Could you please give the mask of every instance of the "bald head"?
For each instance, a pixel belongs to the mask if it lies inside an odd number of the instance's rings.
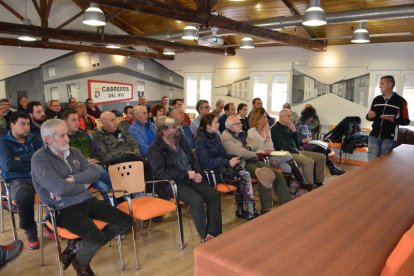
[[[138,121],[139,123],[143,124],[147,123],[148,119],[148,117],[147,110],[145,106],[138,105],[134,107],[132,112],[133,112],[134,119]]]
[[[106,111],[101,114],[100,119],[102,124],[102,128],[106,131],[112,133],[114,133],[117,129],[117,125],[116,116],[111,112]]]

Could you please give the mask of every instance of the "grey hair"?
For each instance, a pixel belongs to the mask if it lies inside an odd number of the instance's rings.
[[[53,137],[55,136],[56,132],[56,126],[60,125],[61,124],[65,124],[65,122],[63,120],[59,119],[50,119],[46,121],[41,125],[41,136],[44,141],[46,136]]]
[[[236,117],[238,116],[232,115],[230,116],[226,119],[225,124],[226,129],[230,129],[231,126],[234,125],[234,122],[232,122],[234,118],[238,118]]]
[[[132,111],[133,115],[134,115],[140,111],[138,110],[144,109],[145,111],[147,110],[146,107],[138,105],[137,105],[133,107]]]
[[[224,104],[224,100],[220,99],[219,98],[216,102],[216,105],[220,104]]]

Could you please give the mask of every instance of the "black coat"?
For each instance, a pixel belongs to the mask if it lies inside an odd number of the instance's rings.
[[[171,179],[175,180],[178,184],[182,181],[189,181],[188,173],[187,170],[182,170],[178,168],[178,163],[177,163],[173,149],[166,144],[158,134],[156,138],[149,148],[147,158],[151,165],[155,178],[159,180],[166,179]],[[198,165],[195,159],[184,138],[180,136],[178,139],[180,147],[187,156],[191,164],[191,168],[195,171],[199,172],[200,170]]]

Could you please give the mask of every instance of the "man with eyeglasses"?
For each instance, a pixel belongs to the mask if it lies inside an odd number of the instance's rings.
[[[292,156],[298,164],[299,167],[303,167],[303,177],[310,183],[319,186],[323,185],[324,179],[325,178],[324,171],[326,160],[325,155],[317,152],[299,151],[299,144],[300,146],[299,136],[295,126],[292,120],[292,112],[288,109],[283,109],[279,114],[279,120],[271,129],[271,136],[275,151],[285,150],[290,152]],[[315,173],[315,181],[314,178],[314,171]]]
[[[69,109],[74,110],[76,110],[77,99],[75,97],[71,97],[69,100]]]
[[[206,100],[199,100],[196,105],[196,109],[199,114],[191,123],[190,127],[193,134],[196,135],[198,127],[199,127],[201,119],[203,116],[209,113],[210,107],[209,102]]]
[[[61,113],[61,106],[59,101],[57,100],[51,100],[48,107],[45,111],[46,119],[58,118],[60,119],[62,114]]]
[[[282,204],[289,202],[292,198],[286,183],[282,175],[273,168],[258,160],[257,154],[261,151],[256,152],[251,150],[251,149],[247,144],[247,133],[242,130],[242,125],[239,118],[234,115],[228,117],[225,123],[226,129],[221,136],[221,140],[226,153],[231,156],[235,156],[241,159],[239,164],[249,172],[251,176],[257,178],[257,169],[266,168],[272,175],[273,181],[270,183],[277,194],[279,199],[279,203]],[[264,186],[270,184],[263,181],[259,183],[259,190],[262,212],[266,212],[272,209],[273,204],[272,193],[272,188]]]

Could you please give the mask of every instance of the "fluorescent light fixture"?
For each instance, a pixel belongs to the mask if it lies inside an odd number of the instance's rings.
[[[327,24],[326,17],[324,10],[320,7],[320,0],[310,0],[310,4],[308,9],[305,12],[304,17],[304,21],[301,23],[306,26],[319,26]]]
[[[181,38],[185,40],[192,40],[196,39],[197,33],[197,28],[195,26],[189,25],[184,28]]]
[[[84,14],[84,18],[82,22],[83,24],[93,26],[102,26],[106,25],[105,16],[103,12],[96,3],[90,3],[90,4],[89,8],[87,8]]]
[[[106,48],[115,49],[119,49],[120,47],[120,46],[112,44],[109,44],[105,46]]]
[[[174,50],[165,48],[163,51],[163,55],[175,55],[175,51]]]
[[[24,35],[20,35],[16,38],[22,41],[26,41],[29,42],[38,40],[36,38],[26,34],[22,34]],[[24,18],[26,19],[22,19],[24,20],[22,21],[24,25],[31,25],[31,23],[30,19]]]
[[[353,32],[352,36],[351,43],[370,43],[369,34],[365,26],[365,21],[358,23],[358,28]]]
[[[250,37],[243,37],[241,41],[240,48],[243,49],[253,49],[254,47],[254,43],[252,38]]]

